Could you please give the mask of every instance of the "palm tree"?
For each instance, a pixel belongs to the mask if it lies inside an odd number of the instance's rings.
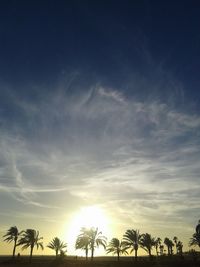
[[[13,241],[14,241],[13,252],[12,256],[14,259],[15,255],[15,254],[17,243],[18,238],[21,233],[22,232],[19,232],[17,227],[15,226],[13,226],[9,228],[7,232],[3,237],[6,238],[3,240],[9,243]]]
[[[123,241],[127,249],[130,248],[132,253],[135,249],[135,259],[137,262],[137,253],[139,246],[139,244],[141,236],[139,233],[139,230],[130,229],[126,231],[123,237]]]
[[[173,240],[176,246],[176,252],[178,255],[178,250],[177,245],[178,243],[178,239],[175,235],[173,239]]]
[[[159,237],[157,238],[156,238],[155,242],[155,246],[157,257],[159,254],[158,247],[159,249],[161,245],[161,241],[162,241],[160,237]]]
[[[42,242],[39,241],[44,238],[40,237],[39,236],[39,231],[37,231],[33,229],[28,229],[25,231],[23,231],[22,236],[18,242],[17,246],[18,245],[22,245],[22,250],[26,249],[30,247],[30,263],[32,259],[33,250],[36,245],[37,249],[40,247],[42,250],[44,247]]]
[[[113,253],[114,255],[117,254],[118,262],[120,258],[120,254],[128,254],[127,249],[126,251],[126,246],[125,248],[123,242],[120,242],[120,240],[116,238],[113,238],[110,242],[106,251],[108,252],[106,253]]]
[[[159,244],[161,245],[159,247],[160,251],[160,255],[163,255],[164,253],[164,245]]]
[[[63,249],[67,247],[67,244],[62,242],[58,237],[54,237],[56,238],[53,238],[51,242],[46,246],[49,248],[55,250],[56,255],[56,259],[58,256],[59,251],[61,253],[62,250],[63,252]]]
[[[190,239],[189,246],[199,246],[200,248],[200,233],[194,233],[192,238]]]
[[[90,233],[89,229],[88,229],[84,227],[81,228],[81,233],[79,235],[76,240],[75,248],[77,249],[81,249],[85,250],[86,260],[88,259],[88,254],[90,242],[90,237],[89,233]]]
[[[190,240],[189,245],[190,246],[199,246],[200,248],[200,219],[198,223],[198,224],[195,229],[195,232]]]
[[[150,259],[151,257],[151,251],[152,249],[156,244],[155,238],[151,237],[151,235],[147,233],[143,234],[141,236],[140,244],[143,249],[148,252]]]
[[[86,260],[88,255],[88,250],[91,249],[91,260],[93,260],[95,247],[99,247],[100,245],[104,247],[105,250],[106,246],[106,237],[102,235],[102,232],[98,232],[98,228],[90,227],[92,228],[87,228],[83,227],[81,230],[81,234],[78,237],[76,241],[76,249],[84,249],[86,252]]]
[[[174,244],[173,241],[166,237],[164,240],[164,244],[167,246],[168,252],[168,256],[171,256],[173,253],[173,248]]]
[[[177,254],[179,254],[182,258],[183,249],[182,251],[183,247],[183,243],[180,241],[178,241],[177,246]]]
[[[200,234],[200,220],[199,220],[197,225],[196,228],[196,233]]]
[[[102,232],[98,232],[98,228],[92,228],[94,227],[90,228],[90,232],[89,234],[90,238],[91,254],[91,260],[93,260],[95,247],[103,246],[104,249],[106,249],[106,237],[102,235]]]

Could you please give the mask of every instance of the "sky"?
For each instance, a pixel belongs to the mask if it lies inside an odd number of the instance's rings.
[[[200,31],[200,1],[173,1],[123,0],[91,1],[87,0],[55,1],[25,1],[3,0],[0,4],[0,206],[0,254],[11,254],[12,245],[4,244],[2,236],[10,226],[16,225],[20,230],[30,228],[39,230],[46,246],[51,239],[56,236],[68,243],[68,254],[77,254],[73,244],[81,226],[89,221],[99,227],[109,240],[113,237],[121,238],[127,229],[139,229],[141,233],[150,233],[154,236],[163,238],[177,236],[184,244],[183,250],[188,250],[188,242],[200,217],[200,185],[199,181],[200,165],[200,74]],[[50,249],[46,248],[38,254],[51,254]]]

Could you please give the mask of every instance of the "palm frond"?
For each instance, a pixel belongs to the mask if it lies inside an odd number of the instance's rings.
[[[42,245],[42,242],[38,242],[44,238],[40,237],[39,236],[39,231],[37,231],[33,229],[27,229],[27,230],[22,232],[21,237],[18,242],[17,245],[17,246],[21,246],[22,244],[22,249],[27,249],[28,247],[32,247],[36,246],[37,248],[41,247],[42,249],[41,243]]]
[[[113,255],[118,254],[116,255],[124,254],[128,254],[127,249],[128,248],[124,246],[124,242],[122,241],[121,243],[120,240],[117,238],[113,238],[109,243],[107,248],[106,250],[107,254],[109,253],[113,253]]]
[[[189,242],[189,246],[199,246],[200,248],[200,233],[194,233],[192,238],[191,238]]]
[[[13,241],[16,241],[21,232],[19,232],[17,227],[15,226],[11,226],[13,227],[10,227],[7,231],[5,235],[2,236],[6,239],[3,240],[9,243]]]

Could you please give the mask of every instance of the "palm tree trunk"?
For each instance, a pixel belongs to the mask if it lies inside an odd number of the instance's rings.
[[[88,260],[88,248],[85,249],[86,256],[86,260]]]
[[[180,247],[180,256],[182,257],[183,256],[182,247]]]
[[[119,252],[117,252],[118,262],[120,259]]]
[[[177,241],[175,241],[176,250],[176,254],[178,254],[178,252]]]
[[[14,242],[13,253],[12,257],[14,260],[15,255],[16,245],[16,241]]]
[[[135,261],[137,261],[137,249],[135,249]]]
[[[93,261],[94,253],[94,247],[92,245],[91,252],[91,261]]]
[[[151,256],[151,249],[149,249],[149,256]]]
[[[32,260],[33,248],[33,246],[31,246],[30,255],[29,261],[31,262]]]
[[[56,249],[56,260],[58,257],[58,249]]]
[[[170,255],[173,255],[173,247],[171,245],[170,250]]]
[[[168,252],[168,256],[170,256],[170,250],[169,246],[167,246]]]
[[[151,261],[151,249],[149,249],[148,251],[149,253],[149,257]]]
[[[158,246],[156,246],[156,254],[158,257]]]

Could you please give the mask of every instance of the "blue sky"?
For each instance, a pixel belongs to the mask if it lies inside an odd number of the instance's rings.
[[[130,228],[135,228],[163,238],[167,235],[172,239],[175,234],[182,239],[186,248],[200,214],[200,187],[199,182],[200,136],[199,49],[200,42],[199,29],[200,20],[198,15],[200,6],[197,1],[113,1],[57,1],[3,1],[0,5],[0,167],[1,234],[13,224],[24,230],[29,227],[38,228],[47,242],[56,235],[62,236],[74,214],[84,207],[95,205],[101,208],[110,220],[110,237],[123,235],[124,231]],[[69,251],[73,251],[69,243]],[[47,248],[45,253],[50,253]]]

